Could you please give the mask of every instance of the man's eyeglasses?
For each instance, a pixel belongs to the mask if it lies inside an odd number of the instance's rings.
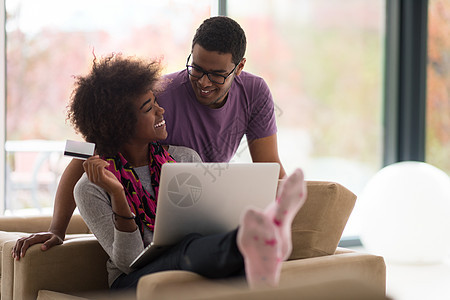
[[[191,57],[191,53],[188,57],[186,64],[187,71],[189,75],[194,77],[198,79],[201,79],[205,74],[211,82],[218,84],[224,84],[226,80],[235,70],[238,65],[235,65],[235,66],[232,71],[225,76],[225,75],[216,74],[216,73],[207,72],[198,67],[190,65],[189,66],[189,61]]]

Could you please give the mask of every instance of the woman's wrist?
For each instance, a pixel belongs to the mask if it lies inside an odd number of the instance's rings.
[[[136,230],[137,228],[136,221],[135,223],[134,217],[135,219],[135,214],[131,212],[130,211],[130,216],[115,213],[113,209],[112,217],[113,219],[113,223],[115,224],[115,228],[119,230],[120,231],[128,232],[132,232]]]
[[[109,195],[113,198],[127,197],[125,196],[125,192],[123,187],[122,187],[120,188],[118,188],[114,190],[108,192]]]
[[[128,220],[134,220],[136,217],[136,215],[132,212],[131,211],[129,216],[125,215],[119,214],[113,211],[113,214],[116,220],[118,219],[116,218],[120,218]]]
[[[110,194],[112,202],[112,211],[114,219],[115,220],[119,219],[128,220],[134,220],[136,216],[135,215],[131,210],[126,199],[125,193],[123,189],[121,190],[117,190],[116,194],[115,192]]]

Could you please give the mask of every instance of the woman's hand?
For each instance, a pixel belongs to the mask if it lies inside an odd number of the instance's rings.
[[[113,174],[113,173],[106,169],[109,164],[105,161],[101,159],[97,155],[89,158],[83,163],[83,167],[90,181],[95,184],[102,188],[111,196],[117,195],[123,193],[123,187],[121,183]]]
[[[114,214],[114,222],[115,226],[119,231],[132,232],[136,230],[137,226],[133,218],[127,218],[132,215],[132,214],[126,198],[122,184],[114,175],[114,174],[105,168],[110,164],[98,157],[100,156],[92,156],[83,163],[83,167],[90,181],[102,188],[111,196],[111,207]],[[120,216],[126,216],[124,218]]]

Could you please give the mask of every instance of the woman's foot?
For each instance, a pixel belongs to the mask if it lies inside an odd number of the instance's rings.
[[[277,286],[279,279],[281,267],[281,255],[280,239],[278,231],[271,220],[261,211],[253,209],[248,209],[242,217],[240,227],[238,231],[237,240],[238,247],[244,258],[245,266],[246,278],[250,288],[255,288],[271,286]]]
[[[279,281],[281,268],[281,262],[288,258],[292,249],[291,230],[292,221],[304,203],[306,198],[307,191],[303,173],[299,168],[280,185],[278,198],[263,211],[252,209],[248,209],[242,217],[240,226],[237,237],[237,244],[240,251],[244,258],[246,277],[250,288],[277,286]]]
[[[278,196],[275,202],[267,207],[264,212],[274,223],[281,239],[281,256],[282,260],[286,260],[289,256],[292,250],[291,227],[293,219],[303,205],[306,199],[307,190],[305,181],[304,180],[304,175],[301,169],[296,169],[291,175],[280,184]]]

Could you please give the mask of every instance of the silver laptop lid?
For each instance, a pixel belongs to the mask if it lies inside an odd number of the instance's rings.
[[[264,208],[275,199],[280,166],[276,163],[166,163],[162,167],[158,198],[157,210],[153,243],[157,245],[171,245],[177,243],[186,235],[193,232],[207,235],[229,231],[237,228],[241,214],[249,206]]]

